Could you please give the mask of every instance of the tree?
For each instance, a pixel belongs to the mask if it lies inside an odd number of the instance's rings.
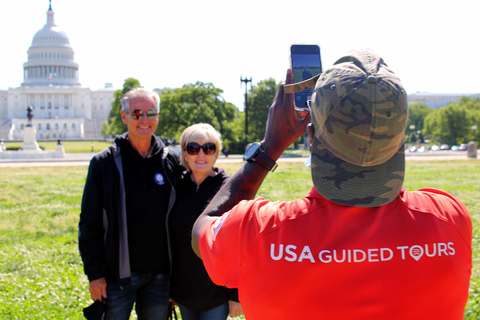
[[[124,82],[122,90],[116,90],[114,94],[115,99],[112,103],[112,107],[109,114],[109,119],[108,124],[104,127],[102,124],[102,134],[110,135],[114,136],[123,133],[127,131],[127,126],[123,122],[120,113],[122,107],[120,101],[124,94],[133,88],[137,87],[141,87],[140,83],[137,79],[131,78],[127,78]]]
[[[459,144],[465,142],[466,137],[470,134],[470,125],[471,121],[467,116],[467,109],[460,107],[458,103],[450,103],[447,107],[435,110],[427,115],[424,124],[424,133],[430,136],[434,141],[438,141],[452,145]]]
[[[265,132],[269,109],[274,99],[279,87],[273,78],[260,81],[256,86],[253,86],[248,96],[249,101],[248,102],[248,126],[249,142],[258,141],[263,139]]]
[[[104,136],[110,135],[108,134],[109,126],[108,121],[104,121],[102,124],[101,129],[101,134]]]
[[[478,145],[480,138],[480,98],[471,98],[467,96],[463,96],[460,100],[460,107],[467,109],[467,117],[470,121],[469,125],[470,127],[470,134],[466,137],[465,141],[476,141]]]
[[[480,122],[480,101],[478,98],[474,99],[466,96],[462,96],[459,103],[450,103],[444,108],[434,110],[425,117],[424,124],[424,133],[430,136],[434,141],[438,141],[442,143],[455,144],[465,143],[471,140],[480,140],[480,135],[477,130],[473,131],[472,126],[476,125],[478,129]]]
[[[176,138],[178,141],[181,134],[185,128],[193,124],[202,122],[211,124],[215,128],[221,133],[224,145],[237,141],[238,137],[235,136],[236,119],[239,117],[238,110],[233,104],[225,101],[221,95],[224,91],[209,83],[198,82],[194,84],[185,84],[183,87],[172,90],[168,89],[161,92],[161,103],[159,124],[156,131],[157,135],[170,138]]]
[[[417,131],[419,130],[423,132],[424,120],[429,113],[433,111],[434,110],[430,108],[424,103],[411,103],[413,104],[409,104],[409,117],[407,125],[407,128],[410,128],[411,124],[415,126],[414,130]]]

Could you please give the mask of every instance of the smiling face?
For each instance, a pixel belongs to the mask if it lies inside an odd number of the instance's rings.
[[[155,101],[150,97],[137,97],[130,99],[130,105],[128,114],[123,109],[120,113],[122,117],[123,123],[127,125],[128,129],[128,138],[134,142],[145,141],[150,141],[151,137],[155,131],[157,127],[159,119],[158,115],[153,119],[148,118],[146,112],[150,110],[155,110],[156,108]],[[143,116],[136,120],[132,117],[133,113],[133,110],[139,110],[144,112]]]
[[[195,174],[204,173],[206,174],[211,172],[214,164],[217,158],[217,152],[212,155],[206,155],[201,147],[199,153],[196,155],[190,155],[186,150],[182,152],[185,162],[188,166],[191,171]],[[211,142],[207,140],[201,139],[197,139],[189,142],[194,142],[202,146],[206,143]]]

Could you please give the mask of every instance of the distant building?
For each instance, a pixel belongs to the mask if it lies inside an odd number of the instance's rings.
[[[54,13],[50,4],[47,13],[47,22],[34,36],[28,52],[28,59],[23,66],[23,76],[24,80],[20,87],[0,91],[0,139],[21,140],[23,136],[23,129],[27,123],[26,113],[29,106],[33,108],[34,116],[32,121],[37,133],[37,139],[56,139],[60,138],[73,139],[93,139],[101,137],[100,131],[103,121],[107,120],[111,107],[111,103],[114,99],[114,90],[111,83],[106,83],[104,89],[94,91],[87,88],[81,87],[79,80],[79,66],[74,60],[74,53],[67,35],[57,27],[54,21]]]
[[[430,108],[441,108],[446,106],[450,103],[459,102],[462,96],[467,96],[471,98],[480,98],[480,93],[438,93],[416,92],[418,93],[408,94],[408,103],[423,102]]]

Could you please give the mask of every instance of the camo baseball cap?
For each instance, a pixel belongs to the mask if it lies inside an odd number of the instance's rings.
[[[315,130],[315,136],[313,140],[311,168],[314,186],[321,195],[334,202],[350,206],[365,207],[374,207],[383,205],[392,201],[398,196],[403,183],[405,168],[404,138],[408,115],[407,96],[399,78],[387,67],[382,58],[369,49],[351,52],[337,61],[332,67],[321,74],[316,84],[311,104],[312,123]]]

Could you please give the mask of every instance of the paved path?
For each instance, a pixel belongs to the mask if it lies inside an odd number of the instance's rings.
[[[94,154],[92,152],[87,154],[66,154],[66,158],[60,159],[0,159],[0,168],[5,167],[43,166],[73,166],[88,165]],[[441,151],[433,152],[431,151],[423,153],[414,153],[406,151],[406,158],[407,162],[411,160],[468,160],[466,152],[458,151]],[[220,156],[216,163],[228,163],[243,162],[242,155],[231,155],[227,158]],[[277,162],[303,162],[306,160],[307,156],[282,156]],[[476,161],[480,160],[480,156],[471,160]]]

